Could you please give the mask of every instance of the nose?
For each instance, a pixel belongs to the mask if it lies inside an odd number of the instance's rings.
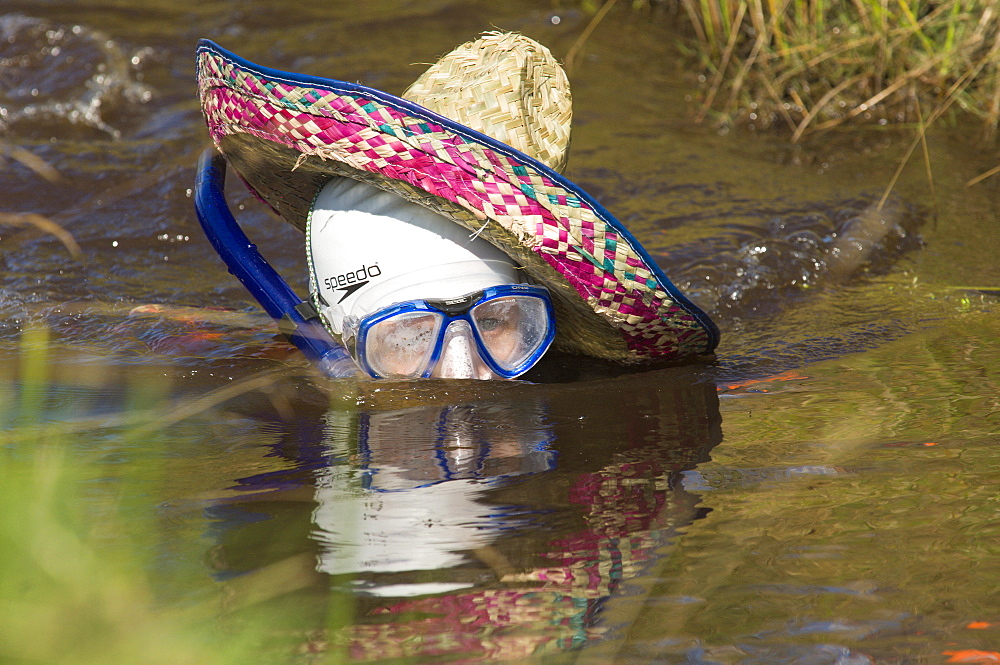
[[[441,355],[432,373],[433,378],[493,379],[500,378],[493,373],[485,363],[480,355],[469,323],[464,320],[458,320],[451,323],[445,333]]]

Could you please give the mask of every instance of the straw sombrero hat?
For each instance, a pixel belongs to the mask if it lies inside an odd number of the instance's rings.
[[[571,100],[565,74],[546,48],[524,36],[492,32],[449,53],[417,80],[401,97],[353,83],[279,71],[253,64],[207,40],[199,42],[197,74],[201,104],[214,143],[251,189],[287,221],[302,230],[316,194],[331,177],[344,176],[363,181],[430,208],[493,243],[521,265],[532,280],[549,288],[556,311],[558,333],[555,346],[563,351],[623,362],[684,359],[714,351],[719,333],[713,322],[679,292],[625,227],[579,187],[558,173],[565,165],[570,132]]]

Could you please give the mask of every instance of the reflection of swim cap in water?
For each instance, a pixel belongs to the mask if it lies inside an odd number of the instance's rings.
[[[327,415],[327,444],[332,455],[355,458],[357,464],[337,464],[316,471],[315,537],[322,547],[318,570],[330,574],[361,573],[379,574],[421,570],[446,570],[466,562],[466,551],[489,545],[511,526],[512,516],[497,506],[480,501],[490,489],[522,476],[551,470],[555,465],[555,453],[549,449],[553,436],[538,406],[509,404],[502,407],[420,407],[403,410],[361,414],[359,422],[351,412],[330,411]],[[470,585],[433,581],[429,574],[421,584],[407,583],[405,589],[388,580],[384,589],[374,577],[366,588],[370,594],[403,596],[439,592]],[[357,442],[347,439],[357,430]]]

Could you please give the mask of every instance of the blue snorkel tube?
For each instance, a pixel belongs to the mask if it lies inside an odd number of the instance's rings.
[[[246,236],[229,210],[224,193],[226,166],[224,157],[212,149],[208,149],[199,157],[194,194],[196,212],[203,229],[215,250],[226,264],[231,274],[235,276],[260,304],[267,314],[277,321],[279,330],[323,373],[332,378],[346,378],[360,375],[360,371],[346,349],[335,340],[323,326],[314,307],[297,296],[285,281],[265,260]]]

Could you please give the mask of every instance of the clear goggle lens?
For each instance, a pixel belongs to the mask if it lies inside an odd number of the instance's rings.
[[[483,345],[494,362],[506,371],[512,371],[525,363],[538,349],[545,340],[549,325],[546,305],[544,301],[536,297],[514,295],[498,298],[481,303],[472,308],[470,314]]]
[[[387,378],[400,378],[420,376],[428,366],[445,318],[441,313],[427,312],[404,312],[377,322],[369,328],[365,340],[365,352],[368,363],[378,375]]]

